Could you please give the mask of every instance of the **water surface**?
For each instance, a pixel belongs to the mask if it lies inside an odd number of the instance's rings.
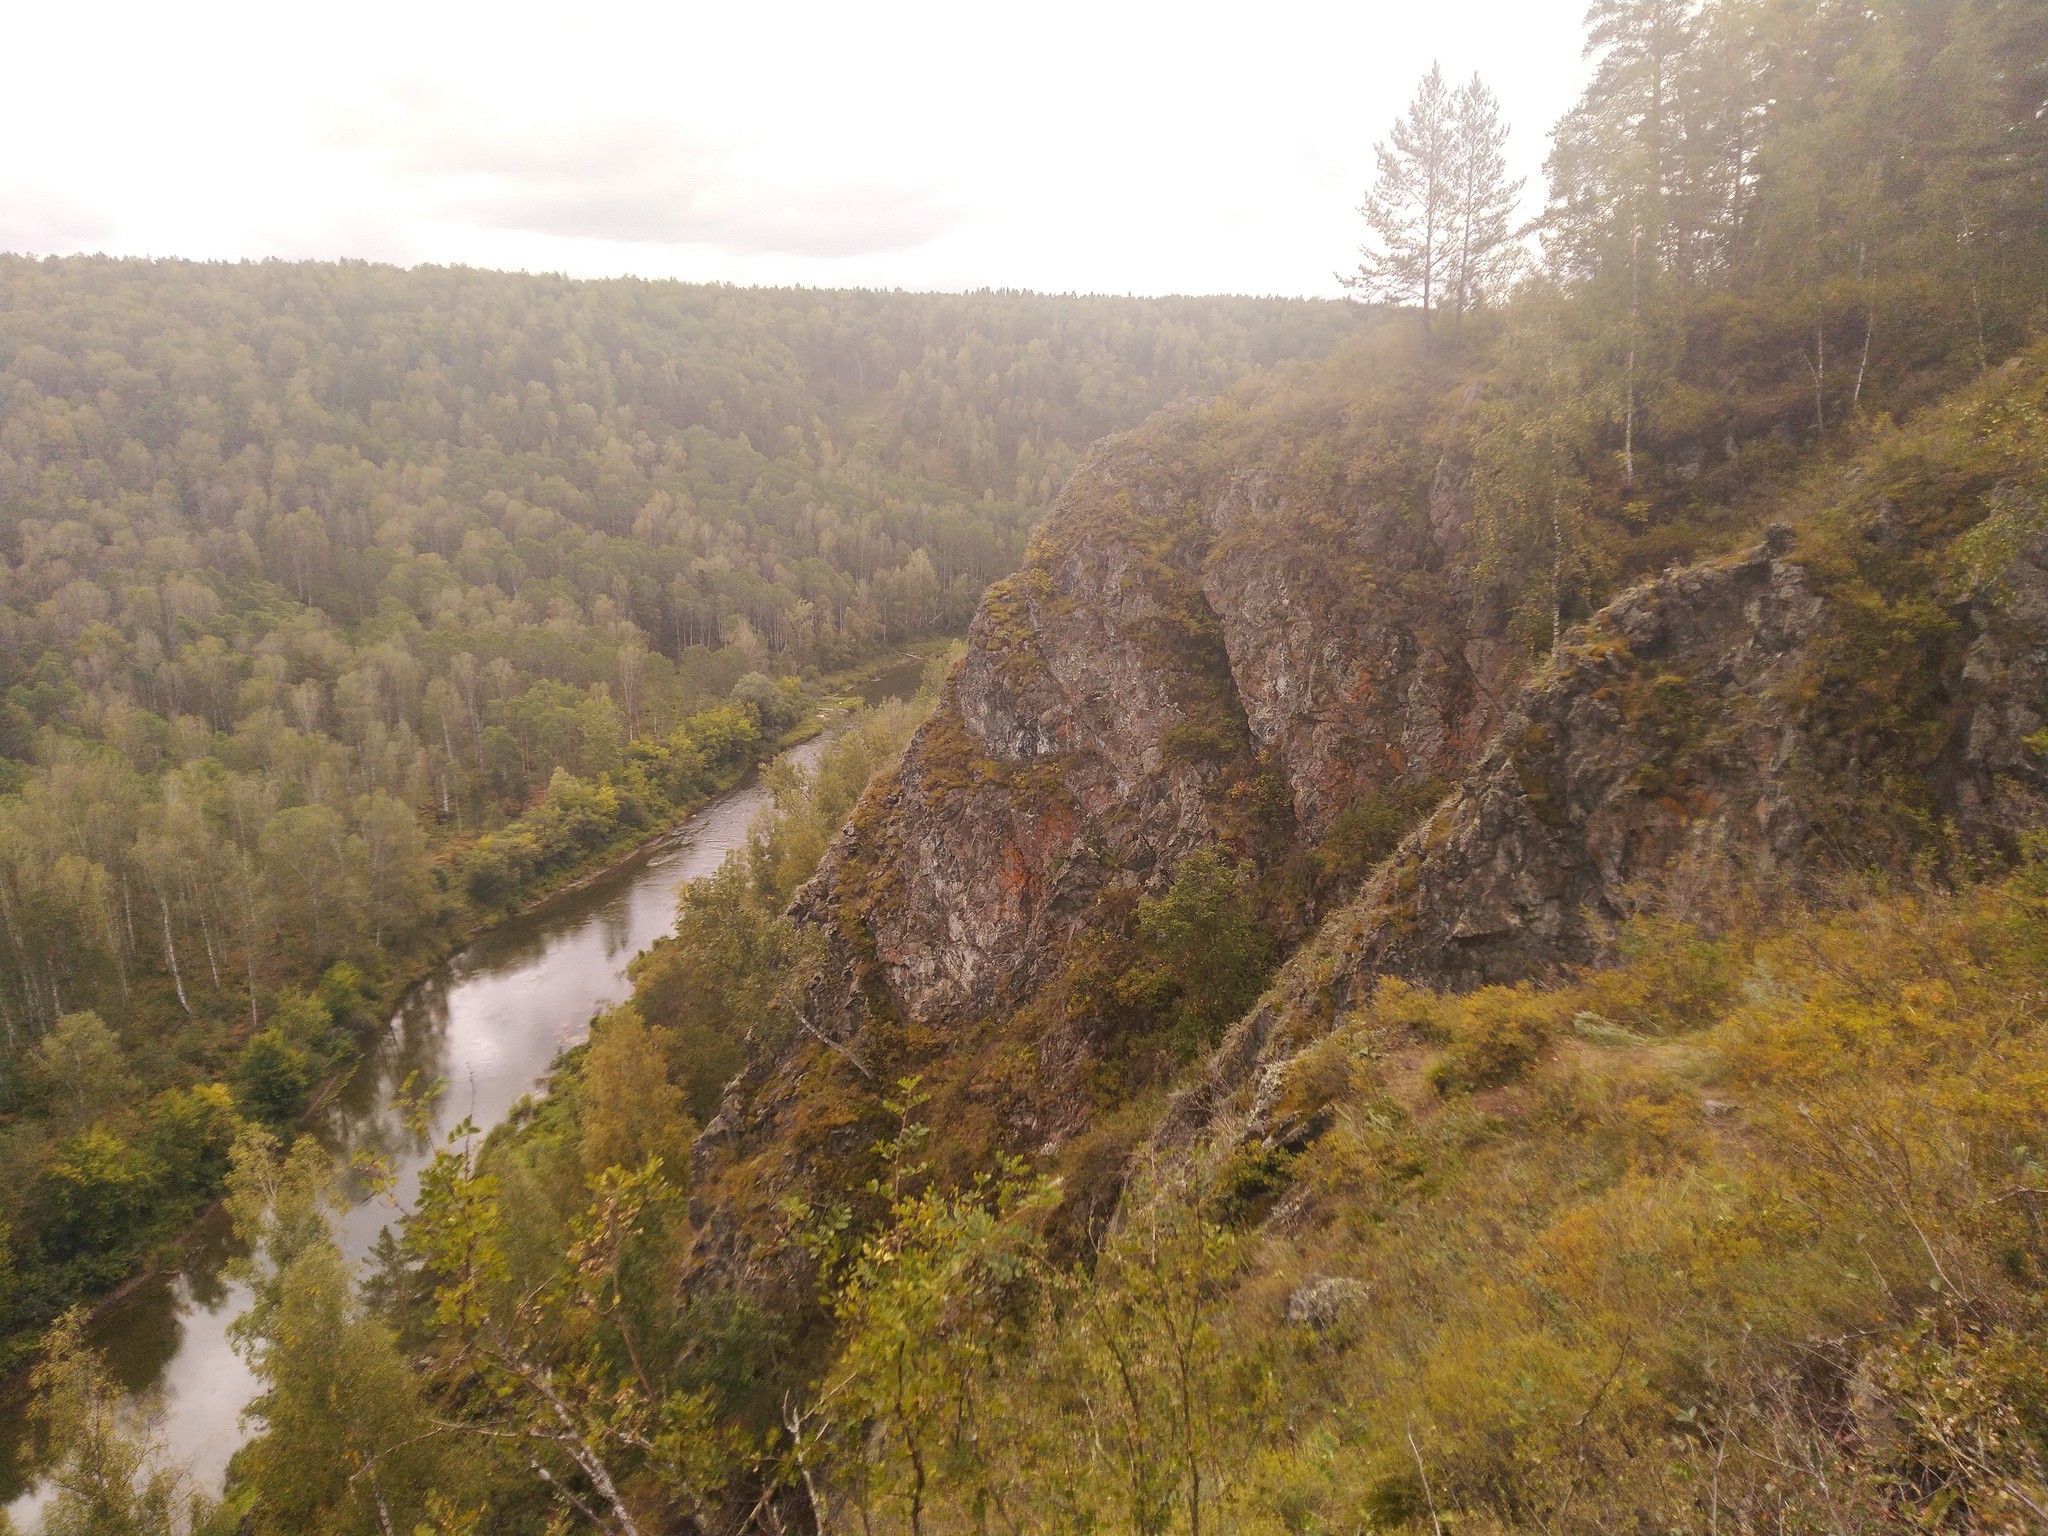
[[[752,782],[712,802],[664,840],[589,883],[480,936],[411,993],[313,1129],[337,1152],[373,1151],[388,1158],[399,1176],[394,1198],[409,1208],[423,1167],[465,1116],[486,1131],[541,1083],[557,1053],[583,1036],[593,1015],[629,995],[626,968],[637,953],[673,929],[679,886],[711,872],[740,843],[767,795]],[[179,1268],[152,1277],[96,1318],[92,1336],[139,1411],[155,1419],[172,1459],[189,1468],[198,1486],[218,1493],[229,1458],[244,1440],[241,1418],[258,1385],[227,1339],[228,1325],[248,1304],[247,1288],[221,1276],[234,1244],[218,1215],[196,1231]],[[24,1487],[19,1425],[0,1430],[0,1497],[23,1530],[38,1526],[43,1490]],[[353,1261],[364,1258],[397,1214],[388,1199],[351,1207],[337,1224],[344,1250]],[[405,1122],[400,1091],[413,1078],[445,1084],[423,1136]],[[915,691],[922,663],[909,662],[886,671],[860,690],[870,703]],[[796,763],[814,762],[826,739],[820,736],[787,754]]]

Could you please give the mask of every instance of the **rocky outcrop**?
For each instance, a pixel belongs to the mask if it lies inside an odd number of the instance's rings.
[[[2020,539],[1994,570],[1953,583],[1939,642],[1911,656],[1858,656],[1861,591],[1847,591],[1800,560],[1791,529],[1780,526],[1742,557],[1670,573],[1626,593],[1591,621],[1521,693],[1506,723],[1459,785],[1345,910],[1332,916],[1171,1107],[1159,1135],[1165,1144],[1225,1146],[1278,1134],[1273,1115],[1289,1060],[1394,974],[1450,991],[1526,978],[1592,958],[1611,923],[1650,906],[1685,908],[1688,883],[1737,880],[1751,889],[1895,860],[1909,845],[1895,819],[1951,826],[1966,844],[1994,848],[2042,819],[2048,788],[2039,735],[2048,698],[2048,536]],[[1904,694],[1924,711],[1911,732],[1858,708]],[[1859,666],[1897,668],[1883,678],[1859,678]]]
[[[1455,454],[1389,451],[1403,436],[1381,418],[1359,448],[1354,418],[1314,393],[1177,410],[1101,450],[1067,487],[1020,574],[990,589],[938,711],[862,804],[792,908],[816,947],[796,1041],[756,1056],[699,1144],[700,1219],[716,1238],[734,1205],[854,1163],[876,1134],[872,1107],[902,1070],[937,1073],[981,1102],[984,1140],[1044,1152],[1074,1139],[1091,1113],[1086,1078],[1109,1025],[1061,989],[1072,961],[1197,848],[1219,841],[1263,871],[1299,857],[1372,797],[1448,783],[1437,809],[1313,933],[1168,1110],[1159,1140],[1226,1147],[1265,1136],[1285,1061],[1396,974],[1450,990],[1519,979],[1594,957],[1609,924],[1717,881],[1801,884],[1821,869],[1899,862],[1953,826],[1964,843],[2008,848],[2044,807],[2043,715],[2048,706],[2048,518],[2013,482],[2010,453],[1955,470],[1954,422],[1845,475],[1829,509],[1729,557],[1668,571],[1621,594],[1526,677],[1470,577],[1473,510]],[[1885,477],[1909,486],[1917,511],[1900,514]]]
[[[1364,792],[1459,772],[1498,723],[1506,649],[1495,636],[1471,632],[1462,582],[1449,576],[1437,605],[1386,596],[1382,573],[1456,572],[1461,546],[1440,543],[1425,515],[1363,492],[1307,502],[1284,470],[1212,470],[1195,450],[1214,425],[1189,409],[1104,448],[1068,487],[1023,572],[991,588],[970,632],[967,655],[895,777],[838,841],[795,909],[872,958],[877,991],[844,985],[815,999],[821,1021],[857,996],[918,1021],[958,1020],[1016,1006],[1047,978],[1107,887],[1153,888],[1192,850],[1220,838],[1256,862],[1321,832]],[[1278,824],[1246,807],[1266,777],[1285,787],[1288,805]]]
[[[1219,618],[1234,686],[1254,737],[1284,772],[1301,835],[1314,839],[1363,794],[1392,783],[1450,776],[1460,771],[1499,723],[1502,692],[1516,671],[1497,628],[1476,617],[1463,575],[1468,516],[1445,510],[1463,502],[1463,489],[1439,473],[1419,517],[1364,494],[1347,516],[1273,489],[1264,473],[1240,474],[1206,505],[1206,521],[1217,540],[1201,574],[1205,599]],[[1389,601],[1390,575],[1435,575],[1437,589],[1426,603]]]
[[[702,1187],[769,1187],[871,1135],[868,1126],[803,1110],[822,1072],[866,1093],[901,1069],[959,1060],[995,1020],[1029,1081],[1001,1109],[1012,1144],[1036,1149],[1071,1136],[1088,1112],[1075,1085],[1097,1049],[1090,1019],[1046,993],[1090,931],[1126,920],[1132,896],[1159,888],[1191,851],[1219,841],[1257,869],[1269,869],[1373,792],[1453,777],[1496,728],[1511,666],[1496,634],[1471,620],[1460,477],[1439,461],[1409,478],[1360,483],[1325,468],[1336,427],[1313,397],[1276,421],[1242,402],[1180,409],[1103,446],[1065,489],[1020,573],[989,590],[970,631],[967,654],[894,773],[873,787],[791,909],[820,945],[797,1044],[753,1061],[698,1147]]]

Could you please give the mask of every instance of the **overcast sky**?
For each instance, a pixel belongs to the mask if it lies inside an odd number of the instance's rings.
[[[339,257],[758,283],[1137,292],[1336,293],[1332,269],[1352,263],[1373,148],[1434,58],[1456,79],[1478,70],[1502,99],[1534,200],[1547,131],[1579,89],[1582,0],[1353,0],[1345,4],[955,3],[478,5],[392,0],[336,5],[152,2],[13,6],[7,22],[8,88],[0,96],[0,249],[205,257]]]

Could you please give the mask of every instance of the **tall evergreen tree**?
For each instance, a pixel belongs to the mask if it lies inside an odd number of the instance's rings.
[[[1455,245],[1452,263],[1454,315],[1460,316],[1495,294],[1511,275],[1520,252],[1511,237],[1514,208],[1524,183],[1522,178],[1508,178],[1505,150],[1510,128],[1501,118],[1498,101],[1476,73],[1457,93],[1454,107],[1452,229]]]
[[[1594,61],[1593,76],[1579,102],[1558,124],[1548,165],[1553,195],[1547,231],[1552,264],[1570,277],[1591,278],[1650,259],[1676,266],[1686,259],[1689,231],[1680,215],[1690,73],[1695,35],[1692,0],[1593,0],[1586,17],[1585,55]]]
[[[1387,138],[1376,143],[1377,178],[1360,211],[1373,237],[1361,249],[1361,263],[1355,274],[1339,277],[1346,286],[1385,303],[1419,303],[1427,328],[1452,265],[1457,151],[1457,102],[1438,65],[1433,64],[1403,116],[1395,120]]]

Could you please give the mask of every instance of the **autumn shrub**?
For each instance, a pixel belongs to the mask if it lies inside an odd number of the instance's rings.
[[[1735,937],[1713,938],[1691,925],[1656,915],[1641,915],[1623,924],[1616,938],[1617,964],[1596,969],[1585,979],[1583,1011],[1642,1034],[1664,1037],[1711,1023],[1733,998],[1741,982],[1743,947]]]
[[[1236,1506],[1249,1529],[1267,1529],[1284,1496],[1300,1529],[1698,1529],[1718,1510],[1730,1527],[2029,1529],[2048,1490],[2048,1359],[2036,1345],[2048,1300],[2048,1197],[2038,1148],[2048,1143],[2048,993],[2041,988],[2048,906],[2025,869],[2011,879],[1954,893],[1874,891],[1835,915],[1778,914],[1768,935],[1704,939],[1671,926],[1618,951],[1614,967],[1559,983],[1441,998],[1384,983],[1377,1004],[1419,1026],[1376,1038],[1414,1043],[1439,1035],[1457,1091],[1402,1106],[1389,1100],[1383,1058],[1367,1051],[1327,1130],[1297,1160],[1287,1231],[1271,1233],[1266,1265],[1373,1277],[1359,1322],[1338,1351],[1261,1349],[1290,1411],[1268,1425],[1272,1455],[1247,1468]],[[1596,999],[1631,1025],[1549,1048]],[[1462,1091],[1507,1069],[1529,1084],[1526,1093],[1477,1103]],[[1629,1015],[1614,999],[1661,1000],[1688,999],[1668,1012]],[[1334,1037],[1375,1038],[1372,1003]]]
[[[1196,766],[1219,763],[1229,758],[1236,749],[1237,743],[1228,732],[1212,724],[1200,721],[1180,721],[1167,728],[1161,740],[1162,757],[1170,764]]]
[[[1328,878],[1350,880],[1366,874],[1391,854],[1404,836],[1442,799],[1447,787],[1439,779],[1429,779],[1368,790],[1339,815],[1316,845],[1316,856]]]
[[[1336,1031],[1313,1044],[1288,1064],[1282,1088],[1272,1111],[1275,1124],[1297,1128],[1324,1115],[1333,1104],[1351,1095],[1360,1069],[1360,1041],[1355,1030]]]
[[[1514,987],[1488,987],[1456,1000],[1444,1015],[1449,1040],[1440,1058],[1429,1068],[1428,1081],[1441,1096],[1495,1087],[1519,1078],[1533,1065],[1560,1027],[1561,1002],[1525,984]]]

